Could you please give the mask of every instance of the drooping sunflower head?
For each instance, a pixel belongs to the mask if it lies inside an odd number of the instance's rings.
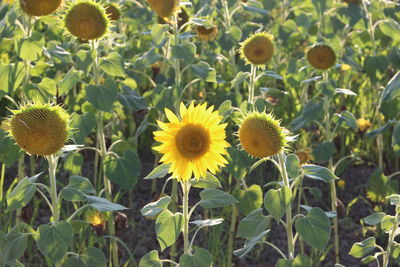
[[[70,129],[69,126],[69,114],[64,109],[57,105],[53,106],[49,104],[34,104],[30,103],[17,110],[12,110],[13,115],[8,119],[9,129],[9,134],[23,150],[32,155],[47,156],[55,154],[62,148],[67,140]]]
[[[273,37],[270,33],[262,32],[258,33],[252,35],[243,42],[241,43],[240,54],[241,52],[241,57],[245,60],[247,64],[261,65],[265,65],[272,57],[275,51]]]
[[[181,29],[189,20],[189,15],[187,11],[182,6],[178,14],[178,19],[177,17],[178,23],[178,29]],[[167,18],[162,17],[158,16],[158,23],[161,24],[167,24],[171,23],[169,19]],[[186,25],[185,28],[186,30]]]
[[[196,30],[197,35],[201,40],[206,42],[214,40],[218,34],[218,28],[215,26],[208,28],[205,26],[196,26],[195,30]]]
[[[110,3],[105,5],[106,14],[107,14],[110,20],[115,21],[119,20],[119,19],[121,15],[120,7],[116,4],[114,3]]]
[[[301,165],[305,164],[312,160],[312,157],[311,152],[312,152],[310,148],[306,148],[297,150],[296,151],[295,153],[299,159],[300,162],[298,163]]]
[[[174,15],[178,13],[179,9],[179,0],[147,0],[147,1],[153,10],[159,16],[163,18],[167,19]]]
[[[33,16],[45,16],[50,14],[57,10],[61,5],[62,4],[62,0],[20,0],[20,5],[22,10],[27,14]]]
[[[173,177],[182,181],[186,181],[192,178],[192,174],[197,180],[201,177],[205,177],[207,171],[214,173],[221,167],[228,163],[224,157],[227,153],[226,148],[230,146],[225,140],[226,136],[225,129],[228,124],[221,124],[222,116],[218,115],[218,111],[213,111],[213,106],[207,108],[207,103],[196,105],[192,102],[187,109],[182,102],[180,106],[180,118],[176,116],[173,112],[168,109],[164,110],[169,121],[168,123],[158,121],[161,130],[154,132],[155,140],[162,143],[153,149],[163,154],[160,161],[165,164],[170,164],[170,171]]]
[[[108,31],[110,20],[107,15],[104,7],[100,4],[94,1],[90,0],[80,0],[75,3],[71,4],[66,13],[64,19],[65,26],[72,35],[83,40],[93,40],[98,39],[104,36]]]
[[[258,158],[263,158],[275,155],[282,151],[286,150],[288,145],[288,141],[290,141],[289,132],[285,128],[280,126],[280,122],[271,115],[264,112],[261,112],[254,111],[250,113],[247,113],[241,123],[238,134],[241,145],[244,150],[252,156]]]
[[[310,48],[308,52],[307,53],[307,59],[310,65],[317,69],[321,70],[325,70],[331,67],[335,64],[336,60],[336,56],[334,51],[329,45],[320,43],[317,43],[317,44]]]

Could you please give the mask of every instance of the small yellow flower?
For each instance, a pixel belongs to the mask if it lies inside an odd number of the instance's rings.
[[[335,64],[336,60],[336,56],[333,50],[329,45],[319,43],[310,48],[310,49],[307,54],[307,59],[310,65],[317,69],[321,70],[325,70],[331,67]]]
[[[77,2],[72,4],[66,12],[64,19],[65,26],[72,35],[83,40],[93,40],[98,39],[102,37],[107,33],[110,22],[105,9],[102,5],[94,1],[90,0],[81,0]]]
[[[245,60],[247,64],[261,65],[265,65],[272,57],[274,53],[274,46],[273,37],[270,33],[262,32],[251,35],[248,39],[241,43],[241,50],[240,48],[241,57]]]
[[[342,65],[341,63],[341,70],[343,71],[347,71],[351,69],[351,66],[347,64],[343,63]]]
[[[363,118],[360,118],[356,120],[358,127],[361,133],[362,132],[366,132],[372,125],[372,123],[370,121]]]
[[[204,27],[206,26],[197,26],[195,29],[198,36],[201,40],[206,42],[214,40],[218,34],[218,29],[216,26],[209,28]]]
[[[13,114],[8,120],[9,128],[9,134],[23,150],[32,155],[48,156],[57,153],[64,145],[67,139],[70,129],[68,125],[69,121],[69,114],[59,106],[52,106],[49,104],[27,104],[26,106],[22,106],[19,110],[12,110]]]
[[[57,10],[61,5],[62,4],[62,0],[20,0],[20,5],[22,10],[27,14],[33,16],[45,16],[50,14]],[[9,4],[13,2],[13,0],[8,0]]]
[[[345,186],[346,185],[345,180],[341,179],[337,182],[338,187],[343,190],[344,190]]]
[[[242,121],[239,130],[239,140],[244,150],[254,157],[261,158],[272,156],[286,150],[289,139],[289,132],[284,128],[280,126],[280,122],[274,118],[271,114],[261,113],[255,111],[247,114]]]
[[[162,130],[154,132],[155,140],[162,143],[153,149],[163,154],[160,162],[167,164],[171,164],[169,170],[174,178],[183,181],[191,180],[193,173],[196,179],[206,176],[207,170],[214,174],[220,166],[225,166],[228,162],[224,157],[227,153],[226,149],[229,145],[225,140],[226,136],[225,129],[227,124],[221,124],[222,116],[218,115],[218,111],[213,111],[214,107],[212,106],[208,108],[206,103],[195,106],[193,101],[187,109],[183,103],[180,104],[180,119],[169,109],[164,109],[169,122],[165,123],[160,121],[157,122]]]
[[[98,227],[100,226],[103,228],[105,226],[106,222],[103,215],[100,212],[92,210],[88,210],[85,214],[85,220],[89,223],[94,227]]]

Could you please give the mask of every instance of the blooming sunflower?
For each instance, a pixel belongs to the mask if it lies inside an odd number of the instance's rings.
[[[220,166],[225,166],[228,162],[224,157],[227,153],[226,148],[230,146],[225,140],[226,136],[225,129],[227,124],[221,124],[222,117],[218,113],[218,111],[213,111],[213,106],[207,108],[207,103],[196,105],[192,102],[187,109],[183,103],[180,104],[180,119],[173,112],[168,109],[164,109],[169,122],[168,124],[160,121],[157,122],[162,130],[154,132],[155,140],[161,142],[161,145],[154,147],[155,150],[163,154],[160,162],[167,164],[171,164],[169,171],[173,177],[183,181],[191,180],[193,173],[196,179],[206,176],[207,170],[214,174]]]
[[[241,56],[246,62],[248,64],[261,65],[265,65],[272,57],[274,53],[274,46],[273,37],[270,33],[262,32],[258,33],[252,35],[239,45],[241,45],[240,52]]]
[[[247,113],[241,123],[238,134],[240,142],[244,150],[254,157],[261,158],[272,156],[286,150],[288,145],[288,141],[290,141],[289,132],[285,128],[280,126],[280,122],[277,120],[270,114],[253,111],[252,113]]]
[[[27,14],[33,16],[45,16],[50,14],[54,12],[57,8],[61,6],[62,2],[62,0],[20,0],[20,5],[22,10]],[[6,2],[11,3],[14,1],[7,0]]]
[[[202,41],[206,41],[206,42],[214,40],[218,34],[218,29],[216,26],[210,27],[212,28],[207,28],[204,26],[198,26],[195,28],[198,36]]]
[[[172,16],[178,12],[180,8],[179,7],[179,0],[147,0],[147,1],[153,10],[153,11],[157,13],[157,15],[163,18],[168,18]]]
[[[9,134],[23,150],[32,155],[47,156],[57,153],[64,145],[67,139],[70,129],[68,125],[69,121],[69,114],[64,109],[57,105],[53,106],[49,104],[34,104],[30,103],[17,110],[12,110],[13,115],[8,119],[9,129]]]
[[[334,51],[330,46],[325,44],[317,43],[317,44],[310,48],[310,49],[307,54],[307,59],[311,66],[312,66],[317,69],[321,70],[325,70],[331,67],[335,64],[336,60],[336,56]]]
[[[80,0],[72,4],[66,12],[64,19],[65,26],[71,34],[83,40],[93,40],[98,39],[104,36],[108,31],[110,20],[107,15],[104,7],[100,4],[94,1],[90,0]]]

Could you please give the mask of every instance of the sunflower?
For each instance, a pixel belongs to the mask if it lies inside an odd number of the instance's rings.
[[[312,66],[317,69],[321,70],[325,70],[331,67],[335,64],[336,60],[336,56],[334,50],[328,45],[319,43],[310,48],[310,49],[307,54],[307,59],[311,66]]]
[[[250,36],[250,37],[240,44],[241,45],[240,54],[241,52],[241,57],[245,60],[247,64],[261,65],[265,65],[272,57],[274,53],[274,46],[273,37],[270,33],[262,32],[261,33],[257,33]]]
[[[13,115],[8,119],[9,129],[9,134],[23,150],[32,155],[48,156],[57,153],[64,145],[67,139],[70,129],[68,125],[69,119],[69,114],[58,105],[52,106],[49,104],[34,104],[30,103],[17,110],[12,110]]]
[[[356,122],[360,132],[362,132],[362,133],[367,131],[372,125],[372,123],[370,121],[363,118],[358,118]]]
[[[187,109],[183,103],[180,104],[180,119],[168,109],[164,109],[169,123],[158,121],[161,130],[154,132],[155,140],[161,142],[161,145],[154,147],[155,150],[163,154],[160,162],[167,164],[171,164],[169,171],[173,177],[179,180],[184,181],[191,180],[193,173],[196,179],[206,176],[207,170],[214,174],[220,166],[224,166],[229,162],[222,156],[227,155],[226,148],[230,146],[225,140],[226,136],[225,129],[227,124],[221,124],[222,116],[218,115],[218,111],[213,111],[214,107],[212,106],[208,108],[206,103],[195,106],[192,102]]]
[[[311,152],[312,152],[310,148],[304,148],[306,149],[301,149],[296,151],[295,153],[299,159],[300,162],[298,163],[301,165],[305,164],[312,160]]]
[[[157,13],[157,15],[163,18],[168,18],[178,13],[179,9],[179,0],[147,0],[147,1],[153,10],[153,11]]]
[[[117,4],[113,3],[111,3],[106,5],[105,6],[106,14],[108,15],[109,19],[115,21],[119,19],[121,15],[120,8]]]
[[[213,41],[216,37],[218,33],[218,29],[216,26],[210,27],[212,28],[207,28],[204,26],[198,26],[195,28],[198,36],[202,41]]]
[[[65,26],[71,34],[83,40],[93,40],[98,39],[102,37],[107,33],[109,25],[109,19],[106,13],[105,8],[100,4],[94,1],[90,0],[81,0],[73,4],[72,4],[66,12],[64,20]]]
[[[288,141],[290,141],[289,132],[285,128],[280,126],[280,122],[277,120],[270,114],[253,111],[252,113],[247,113],[241,123],[238,134],[240,142],[244,150],[254,157],[261,158],[272,156],[286,150]]]
[[[33,16],[44,16],[48,15],[52,13],[60,7],[62,3],[62,0],[20,0],[20,5],[22,10],[27,14]],[[7,0],[6,2],[11,3],[14,1]]]

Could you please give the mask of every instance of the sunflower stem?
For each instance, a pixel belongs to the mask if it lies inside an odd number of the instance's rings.
[[[396,222],[393,226],[389,235],[388,245],[387,246],[386,250],[383,255],[383,267],[388,267],[390,256],[392,251],[392,247],[394,242],[394,238],[396,237],[396,230],[398,229],[399,223],[399,215],[397,212],[395,218]]]
[[[2,165],[0,179],[0,208],[2,207],[3,195],[3,190],[5,175],[5,169],[6,165],[3,163]]]
[[[183,226],[184,246],[184,253],[187,254],[190,252],[189,249],[189,219],[190,221],[188,210],[189,210],[188,205],[189,207],[189,196],[190,186],[188,181],[187,180],[182,183],[181,182],[183,194],[183,221],[184,225]]]
[[[251,69],[249,83],[249,96],[248,100],[249,104],[254,104],[255,101],[254,100],[255,96],[254,95],[256,76],[257,71],[257,67],[253,64],[251,64]]]
[[[286,211],[286,230],[287,234],[288,250],[288,258],[290,259],[294,259],[294,245],[293,232],[292,209],[291,211],[292,206],[291,203],[287,206]],[[278,155],[279,164],[280,168],[280,171],[284,185],[285,186],[289,188],[290,188],[290,185],[286,168],[285,161],[285,156],[284,152],[280,152]]]
[[[99,145],[101,154],[102,162],[107,155],[107,150],[105,136],[104,131],[103,118],[104,112],[97,110],[97,141]],[[99,75],[98,57],[96,43],[93,39],[92,44],[93,53],[95,53],[95,57],[93,63],[93,72],[95,85],[100,86]],[[104,187],[107,200],[112,201],[112,190],[110,180],[106,176],[104,169],[104,164],[101,164],[102,171],[100,172],[103,177]],[[110,241],[110,248],[112,255],[112,265],[110,261],[110,266],[119,266],[118,249],[118,242],[114,239]],[[111,212],[107,212],[108,230],[110,235],[115,236],[116,234],[113,215]]]
[[[56,172],[58,157],[54,156],[55,155],[51,155],[47,157],[49,165],[50,188],[50,195],[53,213],[52,211],[53,221],[56,225],[59,221],[60,213],[59,208],[59,204],[57,191],[56,180]]]

